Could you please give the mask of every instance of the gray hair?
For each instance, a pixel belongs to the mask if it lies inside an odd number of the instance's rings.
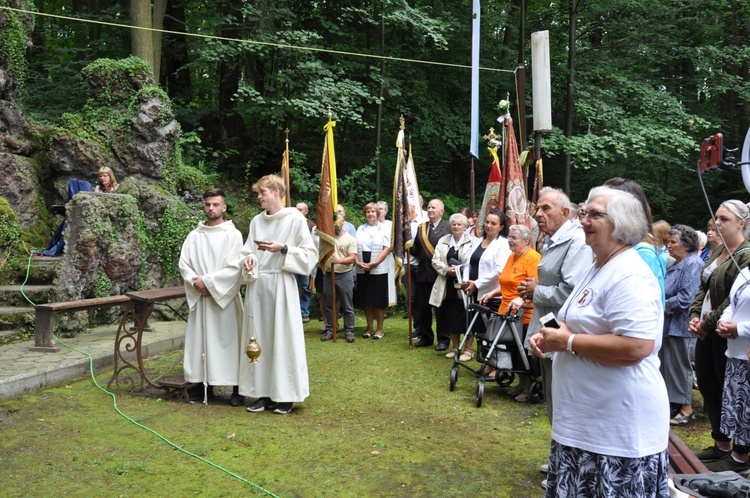
[[[457,221],[462,223],[465,227],[468,227],[468,220],[466,216],[460,213],[455,213],[450,216],[449,220],[449,224],[452,224]]]
[[[640,201],[630,193],[605,186],[592,188],[587,199],[587,204],[597,197],[603,197],[608,198],[607,208],[607,216],[615,227],[611,237],[624,244],[633,246],[642,241],[648,232],[648,227],[644,210]]]
[[[539,192],[538,198],[541,198],[542,195],[549,194],[554,194],[556,197],[557,205],[560,210],[566,208],[570,209],[571,202],[567,194],[563,190],[555,188],[549,187],[543,187]]]
[[[531,231],[527,226],[523,225],[512,225],[508,228],[510,233],[517,232],[521,239],[526,240],[531,240]]]
[[[700,249],[700,247],[704,247],[707,243],[707,234],[702,231],[696,229],[696,233],[698,238],[698,243]]]
[[[384,207],[387,213],[388,211],[388,206],[387,202],[383,201],[379,201],[375,204],[377,204],[378,208]]]
[[[698,243],[698,234],[694,229],[688,226],[680,224],[676,224],[669,229],[667,235],[676,237],[681,245],[686,249],[689,254],[697,251],[699,246]]]

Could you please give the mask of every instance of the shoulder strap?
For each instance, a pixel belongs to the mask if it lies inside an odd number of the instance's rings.
[[[435,249],[431,242],[430,242],[428,237],[427,226],[430,222],[426,222],[421,225],[420,229],[420,233],[425,251],[431,259],[434,254]]]

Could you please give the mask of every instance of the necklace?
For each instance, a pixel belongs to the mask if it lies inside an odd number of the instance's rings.
[[[611,252],[600,266],[595,263],[589,270],[586,276],[587,280],[581,285],[576,287],[578,291],[573,298],[568,300],[563,316],[563,322],[567,322],[567,314],[573,301],[583,302],[589,296],[590,290],[586,288],[596,277],[600,271],[613,257],[629,248],[629,246],[623,245],[616,248]]]

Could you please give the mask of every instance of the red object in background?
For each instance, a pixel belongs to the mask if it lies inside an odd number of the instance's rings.
[[[700,168],[701,172],[713,171],[721,165],[722,160],[723,140],[723,136],[720,132],[704,140],[701,144],[700,151]]]

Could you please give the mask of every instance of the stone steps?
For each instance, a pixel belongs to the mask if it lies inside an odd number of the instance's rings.
[[[6,342],[11,339],[21,338],[25,335],[33,334],[35,321],[35,313],[33,307],[11,306],[0,306],[0,342]]]
[[[55,288],[52,284],[59,271],[62,257],[34,257],[30,259],[29,269],[23,268],[23,275],[17,275],[10,281],[21,282],[26,280],[26,285],[0,285],[0,344],[33,335],[35,322],[34,308],[24,295],[35,304],[41,304],[54,301]]]
[[[23,287],[19,285],[2,285],[0,288],[0,306],[11,307],[24,307],[33,306],[24,296],[24,295],[35,304],[41,304],[50,302],[55,289],[53,285],[24,285]]]

